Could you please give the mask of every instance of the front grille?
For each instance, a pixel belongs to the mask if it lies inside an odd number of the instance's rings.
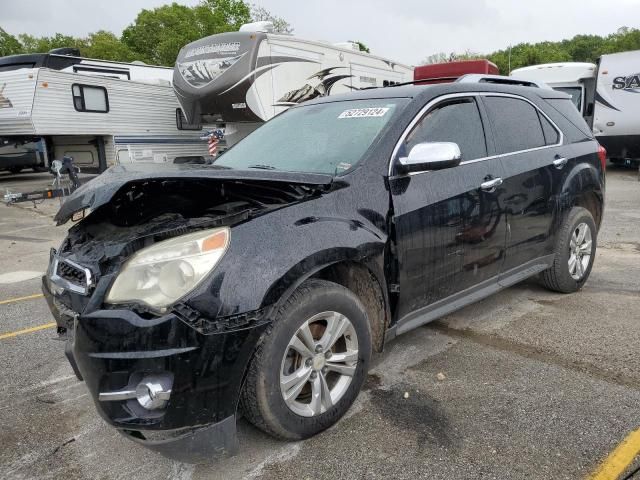
[[[84,270],[69,264],[63,260],[58,263],[57,273],[58,276],[74,284],[84,288],[88,287],[88,282],[87,275]]]
[[[70,260],[54,257],[52,260],[50,281],[54,284],[66,290],[83,295],[88,295],[91,288],[95,285],[91,270]]]

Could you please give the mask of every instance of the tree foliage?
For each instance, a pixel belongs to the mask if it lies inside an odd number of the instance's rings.
[[[495,63],[503,74],[508,74],[510,70],[535,64],[572,61],[583,62],[594,62],[603,54],[640,49],[640,30],[626,27],[622,27],[616,32],[605,37],[594,35],[577,35],[573,38],[557,42],[521,43],[505,49],[486,54],[482,54],[468,51],[461,54],[455,53],[436,53],[425,58],[422,63],[439,63],[471,59],[486,58]]]
[[[194,7],[189,7],[175,3],[159,7],[152,10],[143,9],[132,24],[125,29],[122,34],[122,42],[141,60],[151,64],[168,65],[173,65],[180,49],[185,45],[196,40],[213,34],[236,30],[244,23],[250,21],[250,10],[248,5],[241,0],[206,0]]]
[[[274,23],[275,30],[281,33],[291,33],[294,29],[283,18],[273,15],[264,8],[250,5],[243,0],[202,0],[197,6],[189,7],[174,2],[154,9],[142,9],[131,25],[125,28],[120,37],[110,32],[103,30],[89,34],[86,38],[77,38],[59,33],[49,37],[37,37],[27,34],[11,35],[0,28],[0,56],[24,53],[45,53],[54,48],[65,47],[77,47],[83,56],[101,59],[129,62],[133,60],[140,60],[150,64],[172,66],[181,48],[187,44],[201,38],[214,34],[238,30],[242,24],[252,21],[270,20]]]
[[[23,49],[22,44],[16,38],[5,31],[4,29],[0,28],[0,56],[4,56],[22,53]]]

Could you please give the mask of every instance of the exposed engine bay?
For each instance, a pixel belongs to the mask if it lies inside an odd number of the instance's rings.
[[[136,252],[157,242],[200,230],[232,226],[279,208],[314,197],[328,187],[321,185],[310,185],[278,181],[177,178],[132,181],[122,186],[107,203],[101,205],[71,229],[56,255],[91,272],[92,285],[96,285],[103,276],[116,273],[125,261]],[[73,311],[81,313],[89,301],[89,295],[78,295],[67,291],[60,294],[57,300]],[[83,283],[77,281],[79,277],[85,278],[78,270],[61,261],[56,273],[72,283]]]
[[[162,240],[200,229],[234,225],[277,208],[304,200],[318,193],[318,187],[277,182],[259,182],[180,179],[176,180],[152,180],[132,182],[124,186],[112,199],[69,230],[69,234],[58,253],[64,256],[73,256],[75,260],[103,274],[111,273],[125,259],[137,250]]]

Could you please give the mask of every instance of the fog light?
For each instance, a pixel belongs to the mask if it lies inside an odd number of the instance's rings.
[[[135,391],[135,395],[138,402],[142,407],[148,410],[156,410],[164,408],[167,404],[171,394],[172,380],[167,376],[156,375],[146,377],[138,384]]]

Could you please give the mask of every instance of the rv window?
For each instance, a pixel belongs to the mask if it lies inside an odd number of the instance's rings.
[[[108,97],[106,88],[99,86],[95,86],[76,84],[72,84],[72,92],[74,108],[78,111],[83,112],[108,113],[109,109]]]
[[[87,75],[102,76],[113,78],[118,78],[123,79],[130,80],[130,75],[128,71],[117,69],[110,69],[91,67],[78,66],[74,66],[73,69],[74,73],[78,73]]]
[[[193,124],[188,123],[181,109],[176,107],[176,126],[178,130],[201,130],[203,126],[199,123]]]
[[[582,112],[582,87],[556,87],[555,90],[565,93],[571,96],[571,100],[574,105],[579,112]]]

